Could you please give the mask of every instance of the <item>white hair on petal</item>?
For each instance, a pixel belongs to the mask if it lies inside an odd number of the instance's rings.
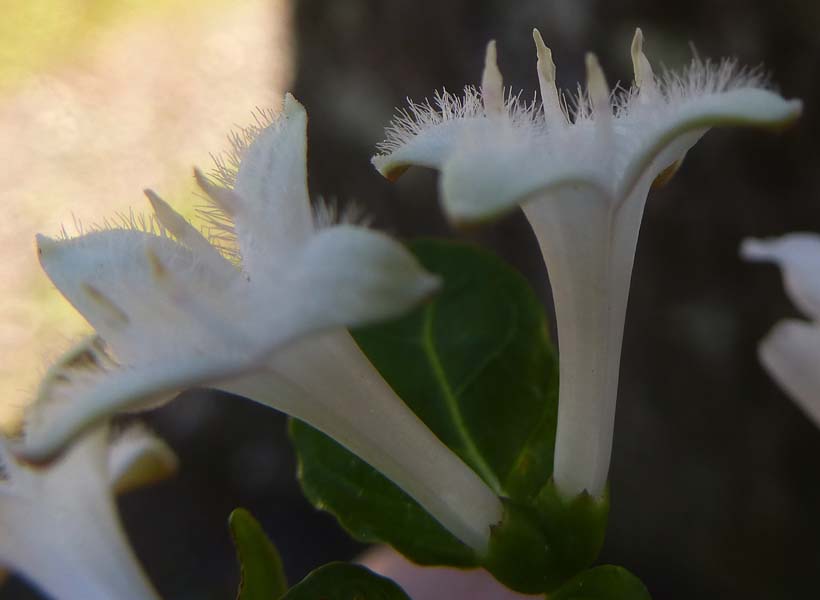
[[[449,121],[473,118],[484,118],[484,107],[481,91],[474,86],[469,85],[464,88],[463,95],[452,94],[444,89],[434,92],[433,101],[427,99],[418,103],[408,98],[407,108],[399,108],[396,115],[385,129],[386,139],[377,144],[378,155],[388,155],[397,150],[423,131]],[[537,103],[522,101],[521,94],[508,89],[505,97],[504,114],[513,125],[531,126],[538,124]]]
[[[372,222],[372,216],[368,214],[365,208],[356,202],[351,202],[345,203],[343,207],[337,199],[327,199],[320,197],[312,204],[313,218],[314,225],[317,229],[331,227],[335,225],[344,224],[355,225],[365,227],[369,227]]]
[[[639,90],[634,84],[627,87],[617,85],[609,97],[615,119],[625,117],[633,110],[663,111],[673,109],[686,100],[699,96],[749,87],[769,88],[769,77],[760,67],[754,68],[739,67],[736,59],[726,59],[716,62],[695,57],[679,73],[663,67],[660,75],[654,75],[659,91],[658,100],[648,107],[638,102]],[[406,108],[400,108],[385,130],[385,139],[377,145],[377,156],[387,156],[397,151],[419,134],[449,121],[474,118],[481,119],[485,118],[481,91],[473,86],[466,86],[462,95],[451,94],[445,90],[435,92],[432,103],[429,99],[419,102],[408,99]],[[538,101],[527,102],[521,100],[521,92],[514,93],[509,89],[505,97],[505,115],[513,126],[538,134],[544,130],[544,117]],[[578,124],[592,121],[594,116],[588,90],[579,83],[574,92],[559,92],[560,101],[571,123]]]
[[[226,152],[210,155],[215,165],[209,174],[215,180],[227,188],[233,188],[241,161],[247,150],[262,131],[272,126],[276,126],[281,122],[278,112],[270,108],[261,108],[257,107],[252,114],[254,122],[246,126],[237,126],[228,136],[229,148]]]

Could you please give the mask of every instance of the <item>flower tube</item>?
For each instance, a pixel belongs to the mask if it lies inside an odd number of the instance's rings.
[[[113,435],[107,423],[103,423],[82,436],[65,454],[46,468],[34,468],[18,461],[10,451],[8,441],[0,438],[0,456],[5,477],[0,483],[0,564],[19,573],[48,595],[58,600],[87,600],[91,598],[115,598],[125,600],[151,600],[159,597],[134,556],[118,518],[114,495],[152,483],[173,473],[177,467],[177,458],[164,442],[140,426],[134,426]],[[86,355],[88,345],[84,344],[66,357],[72,361]],[[61,370],[67,364],[64,360],[56,369]],[[29,431],[38,425],[29,422]],[[45,407],[45,413],[52,412],[50,407]]]
[[[551,52],[534,30],[542,104],[524,104],[511,92],[505,95],[494,42],[488,45],[481,89],[467,87],[462,97],[440,92],[433,103],[412,103],[394,119],[372,163],[386,178],[393,180],[412,165],[440,169],[439,187],[445,212],[454,223],[484,222],[521,205],[535,233],[547,267],[555,301],[560,363],[559,405],[553,479],[562,495],[572,497],[585,491],[597,498],[604,493],[610,464],[622,338],[633,262],[645,200],[652,186],[664,183],[677,169],[688,150],[713,126],[730,125],[779,128],[797,119],[802,109],[798,100],[787,101],[766,88],[761,75],[738,68],[731,59],[714,64],[696,59],[680,73],[667,72],[657,77],[643,51],[643,34],[637,29],[631,48],[636,82],[627,90],[611,92],[596,56],[586,55],[587,86],[574,100],[574,110],[569,110],[565,97],[557,90]]]

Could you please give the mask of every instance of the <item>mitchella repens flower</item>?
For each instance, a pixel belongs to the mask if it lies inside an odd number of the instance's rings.
[[[37,238],[41,264],[56,286],[100,334],[107,347],[95,349],[95,359],[47,388],[47,395],[72,400],[58,403],[64,413],[19,450],[29,461],[46,461],[92,424],[120,410],[156,405],[191,386],[210,386],[251,398],[306,422],[335,439],[400,486],[455,535],[474,549],[486,548],[491,526],[501,520],[501,502],[474,472],[438,440],[383,380],[344,329],[400,315],[432,294],[439,286],[438,278],[426,272],[403,246],[379,232],[348,224],[317,223],[308,197],[306,166],[306,112],[290,94],[281,113],[233,136],[234,155],[217,163],[218,186],[197,171],[197,180],[212,202],[205,215],[215,228],[207,238],[152,192],[147,191],[158,225],[97,230],[72,239]]]
[[[4,476],[0,484],[0,564],[22,575],[50,597],[59,600],[87,600],[93,598],[114,598],[126,600],[146,600],[159,598],[133,554],[118,517],[114,496],[157,481],[174,473],[177,467],[177,459],[169,447],[160,439],[139,425],[134,425],[113,435],[107,421],[89,430],[60,458],[44,468],[34,468],[17,460],[10,450],[11,443],[0,436],[0,455]],[[91,338],[68,353],[48,373],[45,385],[75,368],[76,364],[90,359],[99,340]],[[30,411],[25,436],[32,435],[52,417],[61,414],[47,403]]]
[[[791,233],[778,238],[763,240],[747,238],[741,246],[741,255],[747,260],[755,262],[769,262],[777,264],[781,270],[785,289],[796,306],[811,320],[787,319],[775,325],[759,345],[758,354],[761,362],[769,373],[785,390],[811,420],[820,427],[820,313],[820,235],[813,233]]]
[[[595,497],[604,493],[610,462],[623,329],[634,256],[645,200],[652,185],[662,183],[673,174],[690,148],[714,125],[737,125],[774,128],[784,126],[800,116],[801,102],[787,101],[765,88],[763,79],[758,73],[737,68],[733,60],[713,64],[696,59],[680,73],[655,74],[642,49],[643,36],[637,29],[631,48],[636,83],[627,90],[611,92],[596,56],[586,55],[587,89],[574,98],[574,110],[569,111],[565,97],[557,90],[552,55],[535,29],[541,104],[525,104],[510,92],[505,95],[494,42],[489,43],[480,90],[467,86],[463,97],[437,92],[434,107],[430,102],[412,103],[392,122],[372,164],[391,181],[415,164],[441,170],[439,185],[445,211],[455,223],[485,221],[521,205],[538,239],[551,281],[556,312],[560,365],[559,406],[553,480],[564,495],[573,496],[586,490]]]

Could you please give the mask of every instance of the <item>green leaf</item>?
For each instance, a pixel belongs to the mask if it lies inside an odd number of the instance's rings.
[[[505,502],[505,519],[493,531],[489,556],[480,557],[451,535],[400,489],[337,443],[302,423],[291,421],[291,435],[300,460],[299,477],[306,496],[316,506],[332,513],[353,536],[364,542],[386,541],[416,563],[461,566],[484,566],[511,588],[532,593],[552,589],[593,562],[603,539],[608,502],[558,502],[551,481],[557,408],[558,369],[543,308],[523,278],[493,255],[469,245],[427,240],[412,244],[410,248],[427,269],[444,277],[444,289],[430,302],[404,318],[353,332],[357,342],[393,389],[442,441],[457,453]],[[573,527],[581,523],[582,535],[576,535]]]
[[[278,551],[265,534],[260,525],[248,511],[237,507],[229,517],[229,526],[240,564],[241,580],[236,600],[277,600],[287,591],[287,582]]]
[[[651,600],[651,596],[643,583],[634,575],[622,567],[608,565],[604,565],[583,572],[575,577],[549,596],[549,600]]]
[[[292,588],[281,600],[411,600],[400,587],[392,581],[376,574],[364,567],[345,563],[330,563],[315,570],[299,583]]]
[[[290,433],[298,451],[299,465],[299,479],[307,499],[318,508],[331,512],[354,538],[365,543],[388,542],[406,556],[421,564],[436,565],[442,564],[465,567],[477,566],[478,562],[472,550],[463,544],[445,529],[412,499],[384,476],[327,436],[298,420],[290,420]]]
[[[398,394],[438,436],[483,478],[498,494],[523,501],[531,500],[551,476],[557,408],[557,362],[549,337],[544,310],[524,278],[492,254],[472,246],[441,241],[424,240],[411,245],[411,250],[427,269],[444,277],[444,287],[434,300],[402,319],[356,331],[353,336],[373,363]]]

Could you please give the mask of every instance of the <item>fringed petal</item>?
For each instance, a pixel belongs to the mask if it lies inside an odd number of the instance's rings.
[[[671,165],[683,159],[686,153],[706,131],[713,127],[724,126],[738,126],[775,129],[785,127],[797,119],[802,111],[802,103],[798,100],[787,100],[769,90],[752,87],[747,87],[696,95],[692,94],[676,100],[661,101],[655,110],[637,109],[633,116],[628,113],[623,116],[623,127],[619,133],[621,137],[619,145],[626,150],[624,171],[618,183],[617,198],[627,197],[646,173],[653,180]]]
[[[303,106],[288,93],[281,114],[268,126],[262,130],[242,154],[233,191],[239,201],[233,212],[237,237],[246,271],[254,276],[262,277],[270,275],[272,266],[286,261],[289,255],[307,239],[313,230],[312,211],[308,195],[306,162],[307,150],[307,115]]]

